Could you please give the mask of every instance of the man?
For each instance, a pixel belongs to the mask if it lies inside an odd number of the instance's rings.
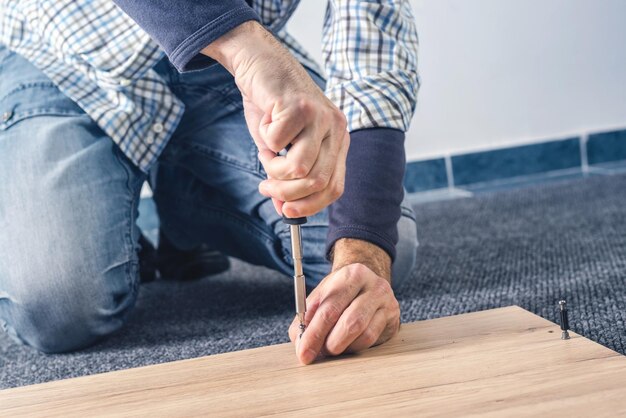
[[[61,352],[83,348],[120,328],[134,305],[138,289],[139,231],[135,223],[141,185],[149,177],[160,217],[162,234],[178,251],[192,251],[201,246],[291,274],[289,234],[280,217],[310,217],[303,229],[304,271],[313,290],[308,297],[307,330],[299,340],[296,320],[288,330],[300,361],[308,365],[319,355],[359,351],[386,341],[398,331],[400,310],[392,290],[412,271],[417,243],[411,207],[403,203],[404,135],[413,111],[417,89],[415,23],[407,1],[331,0],[324,23],[324,49],[328,78],[325,97],[319,70],[283,28],[298,3],[294,0],[172,1],[22,1],[2,1],[0,108],[0,252],[0,323],[15,340],[45,352]],[[276,154],[290,144],[287,156]]]

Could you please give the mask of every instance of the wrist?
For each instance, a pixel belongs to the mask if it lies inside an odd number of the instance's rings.
[[[247,21],[238,26],[220,37],[204,48],[201,53],[214,59],[227,69],[232,74],[234,74],[239,63],[246,57],[251,55],[255,49],[258,49],[260,45],[268,42],[271,36],[262,25],[255,21]]]
[[[387,252],[374,244],[363,240],[348,238],[343,238],[336,241],[333,247],[332,254],[333,272],[347,265],[358,263],[363,264],[379,276],[391,282],[391,259]]]

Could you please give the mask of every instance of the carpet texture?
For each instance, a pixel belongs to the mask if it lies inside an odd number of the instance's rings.
[[[574,331],[621,353],[626,354],[626,175],[589,178],[481,195],[473,198],[422,204],[416,207],[420,244],[417,265],[410,280],[398,292],[404,322],[427,319],[516,304],[551,321],[558,321],[557,301],[563,297],[569,302],[571,327]],[[0,389],[266,345],[288,341],[286,330],[293,316],[291,279],[265,269],[235,261],[229,272],[193,283],[156,282],[144,285],[134,314],[125,329],[98,345],[77,353],[61,355],[44,355],[15,344],[4,334],[0,335]]]

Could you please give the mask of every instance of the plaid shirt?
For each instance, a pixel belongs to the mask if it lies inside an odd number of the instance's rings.
[[[25,57],[40,69],[69,97],[79,105],[140,169],[147,172],[155,161],[178,125],[185,108],[153,68],[164,54],[157,44],[119,8],[111,0],[0,0],[0,43]],[[393,128],[406,131],[414,110],[418,86],[417,69],[417,37],[412,13],[407,0],[381,0],[377,2],[354,0],[329,0],[323,27],[323,50],[328,81],[326,94],[347,115],[349,131],[375,127]],[[266,27],[274,32],[303,64],[317,70],[316,65],[294,39],[285,32],[284,27],[300,0],[252,0],[252,5]]]

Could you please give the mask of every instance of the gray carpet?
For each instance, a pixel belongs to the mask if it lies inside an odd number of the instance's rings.
[[[399,292],[403,321],[413,321],[516,304],[553,321],[557,320],[556,302],[563,297],[569,301],[571,326],[576,332],[624,354],[626,350],[626,175],[614,175],[484,194],[474,198],[417,205],[420,243],[417,266],[410,281]],[[288,341],[286,330],[293,314],[291,281],[270,271],[235,261],[230,272],[194,283],[155,282],[143,286],[137,308],[128,326],[105,342],[85,351],[64,355],[43,355],[17,345],[0,334],[0,388],[4,388],[279,343]]]

